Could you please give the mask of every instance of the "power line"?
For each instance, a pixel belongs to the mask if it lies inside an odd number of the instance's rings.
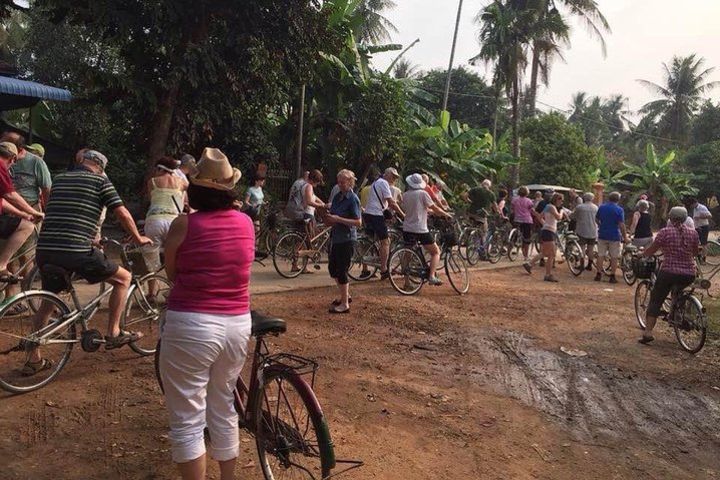
[[[672,139],[635,131],[631,129],[626,130],[606,122],[576,114],[576,118],[582,119],[592,123],[605,126],[616,131],[617,131],[651,139],[659,140],[674,144],[679,145],[678,141]],[[462,93],[450,91],[450,95],[479,98],[490,99],[496,100],[495,96]],[[573,110],[565,109],[537,100],[535,102],[557,111],[568,114],[572,114]],[[429,88],[422,88],[425,90],[436,93],[443,93],[443,91]]]

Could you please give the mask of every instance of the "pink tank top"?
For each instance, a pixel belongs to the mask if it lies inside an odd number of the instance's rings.
[[[224,210],[211,212],[197,212],[189,215],[187,234],[177,253],[177,270],[175,282],[168,300],[168,309],[175,311],[235,315],[247,314],[250,310],[249,284],[252,264],[254,258],[255,244],[253,223],[247,215],[234,210]]]

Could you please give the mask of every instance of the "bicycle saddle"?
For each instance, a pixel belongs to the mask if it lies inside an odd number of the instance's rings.
[[[51,287],[52,290],[63,291],[69,290],[71,286],[71,273],[59,266],[50,264],[44,264],[40,270],[44,285]]]
[[[251,333],[254,336],[262,336],[268,334],[280,334],[286,332],[286,322],[282,319],[266,316],[256,311],[251,311],[252,326]]]

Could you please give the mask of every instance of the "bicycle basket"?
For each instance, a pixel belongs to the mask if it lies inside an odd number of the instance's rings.
[[[632,261],[632,269],[637,279],[647,279],[651,278],[652,274],[657,270],[657,259],[654,257],[645,258],[647,257],[634,257]]]
[[[147,275],[151,271],[149,267],[146,262],[142,252],[140,249],[136,248],[137,249],[131,249],[126,251],[126,255],[127,257],[129,270],[136,276],[142,276]]]
[[[456,234],[452,231],[448,232],[443,233],[440,240],[442,245],[449,247],[452,247],[458,245],[458,239]]]

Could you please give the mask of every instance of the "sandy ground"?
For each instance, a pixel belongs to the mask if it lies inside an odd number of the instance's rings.
[[[720,378],[720,350],[716,334],[701,353],[693,357],[680,350],[668,326],[660,326],[655,346],[640,346],[632,305],[633,288],[592,282],[589,275],[574,280],[561,267],[559,284],[542,283],[539,272],[530,277],[517,268],[491,272],[474,271],[470,294],[459,297],[448,286],[424,288],[418,297],[399,297],[389,285],[376,282],[353,287],[352,314],[341,316],[326,313],[335,289],[323,288],[254,295],[253,308],[287,319],[289,333],[271,340],[272,348],[315,358],[321,364],[316,390],[329,421],[338,458],[363,459],[365,466],[340,477],[351,479],[714,479],[720,477]],[[113,353],[88,354],[77,348],[61,375],[43,390],[20,396],[0,395],[0,460],[0,479],[151,479],[178,478],[170,462],[164,402],[155,381],[151,358],[139,358],[126,348]],[[251,437],[244,437],[237,479],[261,478]],[[575,357],[562,353],[561,346],[584,351],[588,356]],[[213,467],[210,478],[219,478]]]

